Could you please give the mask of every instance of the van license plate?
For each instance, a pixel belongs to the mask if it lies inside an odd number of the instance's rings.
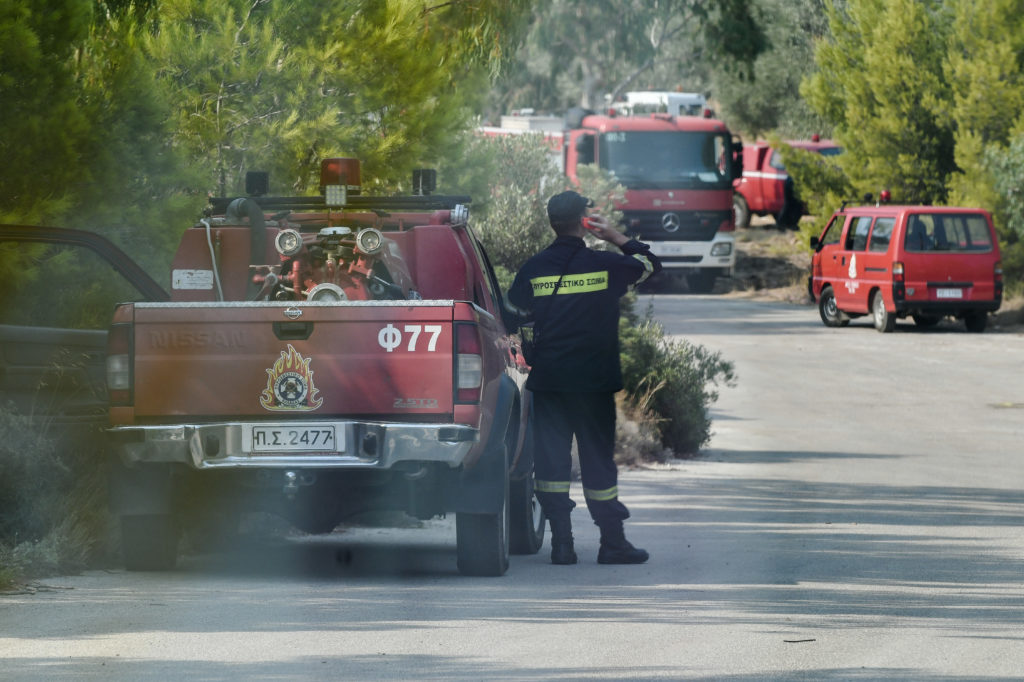
[[[940,299],[963,299],[963,290],[960,288],[940,288],[936,290],[936,297]]]
[[[344,450],[344,446],[334,424],[304,424],[302,425],[280,425],[252,426],[249,442],[251,453],[279,452],[336,452]]]

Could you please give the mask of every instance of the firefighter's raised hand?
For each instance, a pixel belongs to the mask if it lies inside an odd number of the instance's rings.
[[[628,238],[612,226],[605,217],[598,214],[594,214],[583,218],[583,223],[588,232],[597,238],[620,246],[626,242]]]

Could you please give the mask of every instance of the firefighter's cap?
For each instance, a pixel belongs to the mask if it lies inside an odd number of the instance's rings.
[[[547,205],[548,217],[552,224],[559,223],[573,223],[583,215],[586,209],[595,205],[592,200],[574,191],[568,190],[555,195],[550,198]]]

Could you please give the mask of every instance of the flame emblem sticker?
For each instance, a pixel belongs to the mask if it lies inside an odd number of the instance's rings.
[[[304,358],[289,343],[286,351],[281,351],[281,355],[271,368],[267,369],[268,379],[267,386],[261,394],[260,403],[265,409],[272,411],[311,411],[319,408],[323,401],[313,383],[313,372],[309,367],[311,359]]]

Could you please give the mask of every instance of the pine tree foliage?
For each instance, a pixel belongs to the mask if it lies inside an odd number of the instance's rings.
[[[985,148],[1004,149],[1014,133],[1024,131],[1021,115],[1024,109],[1024,4],[1018,0],[960,0],[956,5],[950,48],[947,52],[946,69],[952,89],[951,115],[956,123],[956,162],[958,170],[950,180],[950,199],[952,203],[973,203],[993,207],[999,202],[993,177],[984,162]]]
[[[177,107],[177,140],[204,169],[217,194],[240,192],[245,172],[257,167],[270,171],[277,192],[304,192],[316,187],[319,160],[328,156],[354,156],[362,160],[364,184],[395,185],[407,177],[411,168],[434,162],[445,152],[445,142],[467,126],[475,107],[486,92],[486,76],[508,59],[508,49],[529,6],[528,2],[453,2],[432,4],[414,0],[369,0],[355,4],[311,0],[289,3],[266,0],[166,0],[160,7],[150,49],[154,62],[161,65],[160,77],[172,85]]]
[[[949,22],[943,20],[941,2],[920,2],[916,0],[854,0],[828,3],[832,37],[818,46],[817,56],[818,72],[810,78],[803,92],[816,110],[835,123],[836,136],[846,150],[839,160],[856,190],[875,193],[888,187],[896,200],[912,203],[940,203],[945,200],[947,184],[953,171],[954,122],[947,112],[951,93],[941,60],[948,40]]]
[[[61,215],[68,203],[63,199],[69,186],[77,182],[81,169],[77,152],[78,141],[87,131],[90,122],[77,106],[72,60],[76,49],[87,36],[91,15],[89,3],[82,0],[55,0],[44,7],[34,0],[0,0],[0,159],[0,218],[6,221],[39,222],[52,220]]]

